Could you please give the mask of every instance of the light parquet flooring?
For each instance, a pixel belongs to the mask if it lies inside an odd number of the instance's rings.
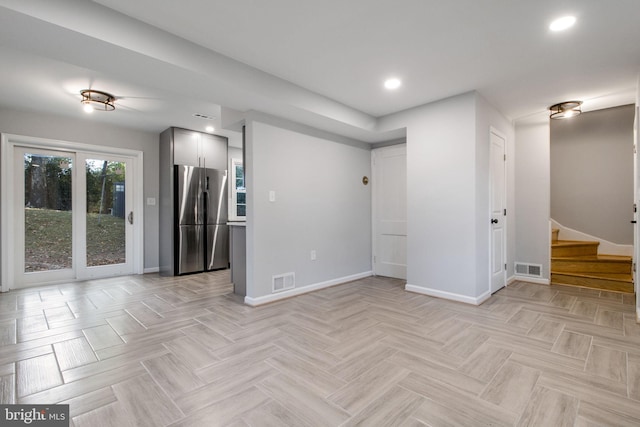
[[[0,402],[5,403],[69,403],[74,427],[94,426],[387,426],[640,426],[640,325],[636,324],[633,296],[562,286],[546,286],[517,282],[498,292],[482,305],[476,307],[406,292],[400,280],[371,277],[253,309],[232,294],[228,271],[166,279],[157,275],[133,276],[28,289],[0,295]]]

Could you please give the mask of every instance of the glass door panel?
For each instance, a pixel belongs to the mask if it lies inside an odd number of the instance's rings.
[[[126,180],[126,162],[121,162],[92,158],[85,161],[86,179],[86,266],[91,267],[126,263],[126,217],[128,213],[126,209]]]
[[[24,230],[25,234],[24,257],[24,273],[43,271],[71,269],[73,265],[73,253],[72,238],[73,234],[72,217],[72,157],[32,153],[24,153]]]

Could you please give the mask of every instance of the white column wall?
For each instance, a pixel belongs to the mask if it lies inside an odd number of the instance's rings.
[[[380,119],[380,131],[405,127],[407,136],[408,222],[408,256],[407,289],[413,291],[475,304],[480,303],[489,296],[489,229],[488,225],[489,201],[489,133],[491,125],[506,135],[509,144],[513,144],[513,128],[509,121],[493,108],[474,91],[388,116]],[[511,193],[513,187],[508,183]]]

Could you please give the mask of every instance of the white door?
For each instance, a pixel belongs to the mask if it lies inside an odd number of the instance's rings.
[[[491,230],[491,252],[490,257],[491,267],[491,292],[494,293],[506,285],[506,175],[505,138],[495,131],[491,129],[490,138],[490,212],[491,220],[490,224]]]
[[[373,207],[373,262],[374,274],[382,276],[406,279],[407,271],[407,184],[406,157],[406,144],[395,146],[379,148],[372,151],[372,165],[373,177],[372,181]]]

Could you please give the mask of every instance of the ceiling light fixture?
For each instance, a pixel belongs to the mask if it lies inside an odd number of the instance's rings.
[[[205,128],[206,132],[207,132],[211,133],[215,131],[215,128],[212,126],[208,126]]]
[[[552,21],[549,27],[550,30],[556,32],[565,30],[573,26],[576,22],[576,16],[565,16]]]
[[[84,90],[80,91],[82,98],[81,102],[83,106],[84,111],[88,113],[95,111],[93,110],[106,111],[112,111],[116,109],[114,103],[116,98],[112,95],[105,92],[95,90],[91,89]]]
[[[393,90],[399,88],[402,84],[401,80],[397,78],[388,78],[384,83],[385,88],[391,90]]]
[[[551,110],[550,119],[565,119],[579,115],[582,111],[581,110],[582,101],[568,101],[556,104],[549,107],[550,112]]]

